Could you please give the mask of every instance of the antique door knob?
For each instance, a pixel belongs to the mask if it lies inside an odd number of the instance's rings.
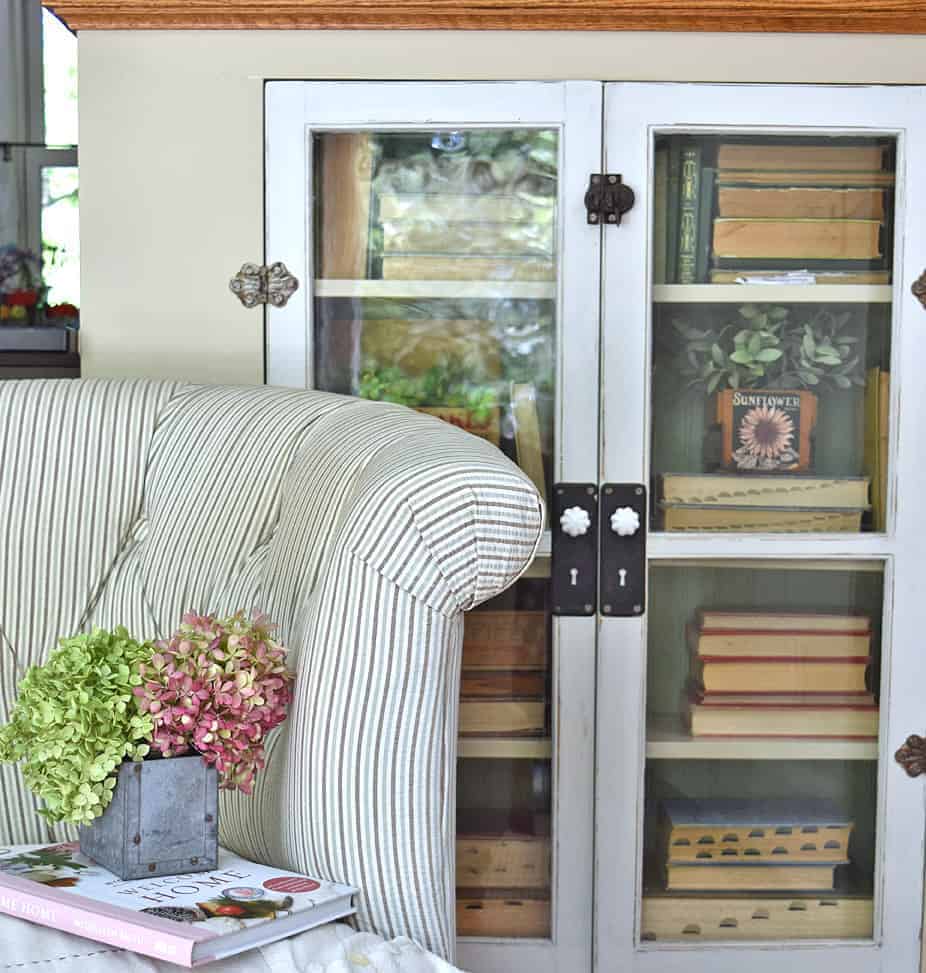
[[[926,772],[926,739],[917,735],[909,735],[905,742],[895,753],[895,759],[904,769],[910,777],[917,777]]]
[[[563,532],[572,537],[578,537],[586,534],[591,524],[591,518],[587,510],[579,506],[573,506],[565,510],[560,518],[560,524]]]
[[[631,536],[639,530],[640,526],[640,518],[638,513],[632,507],[618,507],[611,515],[610,522],[612,531],[621,536]]]

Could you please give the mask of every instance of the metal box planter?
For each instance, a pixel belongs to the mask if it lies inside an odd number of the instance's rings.
[[[82,852],[124,880],[206,871],[217,867],[218,835],[218,775],[214,767],[207,766],[199,755],[122,763],[112,801],[101,816],[88,825],[79,827],[80,847]]]

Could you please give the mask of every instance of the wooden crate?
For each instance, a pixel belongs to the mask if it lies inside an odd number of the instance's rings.
[[[641,937],[648,941],[694,941],[812,939],[867,939],[873,935],[873,901],[870,897],[816,896],[739,897],[643,895]]]
[[[544,701],[535,699],[519,700],[507,699],[503,700],[461,700],[459,711],[459,732],[461,736],[480,735],[537,735],[543,733],[545,726],[545,715],[546,705]]]
[[[547,669],[547,617],[545,611],[496,611],[487,610],[466,613],[464,624],[463,669],[496,670]]]
[[[459,891],[456,905],[457,935],[465,937],[534,938],[549,938],[551,932],[549,899],[522,897],[481,896]]]
[[[550,869],[551,847],[549,838],[528,837],[460,836],[456,842],[456,878],[460,886],[471,888],[547,888],[550,884]]]

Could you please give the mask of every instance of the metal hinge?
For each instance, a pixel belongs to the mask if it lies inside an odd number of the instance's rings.
[[[230,290],[236,295],[245,307],[253,307],[259,304],[269,304],[275,307],[283,307],[299,285],[297,278],[291,274],[282,262],[277,262],[268,266],[245,263],[229,283]]]
[[[591,225],[607,224],[620,225],[622,216],[633,207],[635,199],[634,191],[622,182],[622,176],[618,174],[608,174],[596,173],[590,175],[589,184],[584,200],[587,211],[587,222]]]

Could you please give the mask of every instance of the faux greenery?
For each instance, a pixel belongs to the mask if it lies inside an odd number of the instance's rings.
[[[434,365],[420,376],[409,376],[397,367],[368,363],[361,373],[356,393],[363,398],[400,404],[412,407],[425,406],[443,406],[464,408],[472,412],[476,421],[483,422],[489,419],[492,409],[498,405],[498,398],[493,385],[473,381],[461,361],[449,360]]]
[[[682,342],[681,352],[676,359],[678,370],[689,380],[688,385],[710,393],[725,388],[808,388],[829,387],[843,390],[864,385],[864,363],[857,349],[860,338],[851,311],[809,310],[747,304],[738,308],[735,316],[718,317],[717,308],[693,309],[688,316],[673,318],[677,352],[679,337]]]
[[[132,690],[141,683],[139,663],[151,655],[151,646],[134,641],[121,626],[111,633],[101,629],[63,639],[44,665],[31,667],[21,681],[9,723],[0,729],[0,761],[21,763],[26,784],[46,805],[38,812],[49,820],[83,824],[98,816],[110,802],[116,782],[115,772],[124,759],[141,760],[149,753],[152,719],[138,711]]]

